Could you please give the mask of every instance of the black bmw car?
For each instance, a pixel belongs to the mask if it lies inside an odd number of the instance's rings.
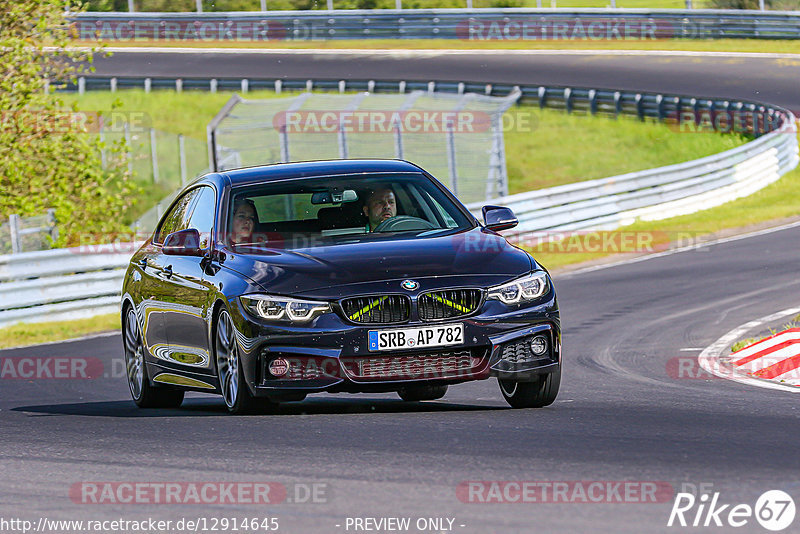
[[[408,162],[388,160],[341,160],[270,165],[208,174],[189,185],[175,199],[148,240],[132,257],[122,288],[122,329],[128,380],[133,399],[139,407],[179,407],[187,390],[221,394],[230,413],[251,413],[321,392],[397,392],[404,401],[441,399],[449,385],[497,376],[503,397],[515,408],[548,406],[557,398],[561,374],[561,328],[555,291],[548,273],[526,252],[510,244],[496,232],[518,224],[510,209],[486,205],[481,224],[445,187],[424,170]]]

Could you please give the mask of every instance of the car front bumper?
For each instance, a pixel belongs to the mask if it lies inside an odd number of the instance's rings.
[[[266,323],[253,317],[239,305],[230,307],[239,335],[241,358],[247,384],[254,395],[264,397],[319,392],[370,392],[395,391],[404,386],[425,383],[450,384],[488,378],[492,376],[520,381],[531,381],[558,368],[561,361],[561,341],[560,320],[555,294],[551,290],[545,299],[530,306],[512,308],[496,301],[486,300],[477,315],[441,321],[441,324],[464,323],[464,341],[463,345],[417,349],[406,349],[387,352],[370,352],[367,345],[368,330],[429,326],[433,323],[408,323],[400,325],[359,325],[347,323],[334,313],[319,316],[309,327],[286,326]],[[547,352],[538,357],[526,348],[530,339],[540,334],[547,338]],[[277,378],[270,373],[270,363],[278,357],[289,363],[289,372]]]

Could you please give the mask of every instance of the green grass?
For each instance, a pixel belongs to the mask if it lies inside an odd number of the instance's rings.
[[[209,41],[196,42],[176,41],[123,41],[105,43],[111,47],[149,47],[244,48],[282,49],[399,49],[412,50],[416,49],[459,50],[487,49],[514,50],[558,50],[562,49],[597,50],[661,50],[686,51],[743,52],[800,54],[800,40],[722,39],[716,40],[664,39],[650,40],[468,40],[446,39],[411,39],[405,40],[383,39],[364,40],[308,41]],[[90,44],[86,42],[75,42],[76,46]]]
[[[678,134],[665,124],[650,121],[644,122],[629,117],[611,118],[598,116],[592,117],[576,114],[569,115],[561,111],[524,107],[509,110],[508,114],[532,115],[534,128],[529,132],[512,128],[505,132],[505,142],[510,192],[516,193],[590,179],[600,178],[677,163],[715,154],[742,145],[747,140],[739,136],[710,133]]]
[[[64,340],[96,333],[120,329],[120,316],[116,314],[108,314],[85,319],[66,321],[42,323],[17,324],[0,329],[0,349],[49,342]]]

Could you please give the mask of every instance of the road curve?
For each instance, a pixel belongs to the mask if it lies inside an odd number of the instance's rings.
[[[712,484],[724,502],[752,504],[767,489],[781,489],[799,499],[797,442],[800,437],[795,395],[740,385],[721,379],[701,380],[675,374],[677,357],[692,365],[700,349],[733,327],[756,317],[797,304],[800,226],[688,252],[556,278],[563,315],[565,366],[562,391],[554,406],[539,410],[507,409],[493,380],[454,386],[442,401],[405,405],[391,395],[321,396],[285,408],[275,416],[233,417],[225,414],[221,398],[192,396],[179,411],[136,410],[121,376],[84,380],[2,380],[0,404],[0,458],[4,482],[1,515],[79,519],[157,517],[162,518],[276,515],[287,532],[343,532],[347,516],[452,517],[462,533],[535,532],[665,532],[673,495],[684,484]],[[262,505],[89,505],[75,503],[68,495],[73,484],[88,481],[272,481],[286,484],[319,482],[328,483],[329,503]],[[476,480],[579,481],[657,481],[672,487],[666,502],[639,504],[481,504],[460,502],[455,491],[459,482]],[[121,340],[116,336],[0,352],[0,358],[47,356],[87,356],[101,360],[106,373],[121,375]]]
[[[716,379],[694,379],[698,351],[744,321],[797,305],[800,226],[596,271],[556,276],[564,326],[564,379],[560,398],[549,409],[517,411],[506,408],[494,380],[454,386],[441,402],[402,404],[392,395],[318,396],[284,408],[275,416],[229,417],[220,398],[192,395],[181,410],[137,410],[131,403],[121,368],[121,338],[113,336],[0,352],[1,367],[10,359],[24,357],[83,356],[99,364],[106,376],[85,380],[0,380],[0,517],[82,519],[165,519],[276,516],[283,532],[346,532],[346,517],[453,517],[453,531],[466,533],[519,532],[675,532],[666,526],[674,494],[686,483],[719,491],[721,502],[754,504],[764,490],[783,489],[800,502],[798,439],[800,434],[795,396]],[[467,79],[474,81],[568,84],[756,98],[791,107],[799,102],[787,78],[798,73],[796,65],[783,66],[777,81],[766,73],[776,65],[752,61],[720,62],[712,77],[708,62],[679,59],[658,66],[651,58],[543,58],[437,57],[421,60],[320,57],[313,54],[207,57],[121,54],[98,63],[98,75],[183,75],[250,76]],[[141,482],[268,481],[292,484],[326,483],[326,502],[269,505],[123,504],[88,505],[69,496],[75,484],[91,481]],[[485,504],[461,502],[455,489],[462,481],[654,481],[668,484],[672,492],[659,502],[615,504],[570,502],[566,503]],[[764,532],[752,518],[742,532]]]
[[[437,81],[461,81],[497,83],[557,85],[674,93],[693,96],[750,99],[786,107],[794,111],[800,110],[800,58],[686,53],[663,54],[620,52],[579,53],[565,52],[486,51],[449,53],[445,51],[388,51],[382,52],[360,51],[334,52],[254,50],[235,52],[214,51],[141,53],[118,49],[111,57],[95,59],[96,76],[154,76],[319,79],[356,79]]]

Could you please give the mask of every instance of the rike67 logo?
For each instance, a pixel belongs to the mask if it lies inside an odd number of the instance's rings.
[[[782,531],[791,525],[794,520],[796,511],[793,498],[782,490],[769,490],[760,495],[753,506],[749,504],[733,504],[720,502],[720,492],[702,493],[698,498],[692,493],[681,492],[677,494],[667,523],[668,527],[676,526],[707,527],[712,526],[737,528],[752,524],[753,519],[762,527],[771,531]]]

